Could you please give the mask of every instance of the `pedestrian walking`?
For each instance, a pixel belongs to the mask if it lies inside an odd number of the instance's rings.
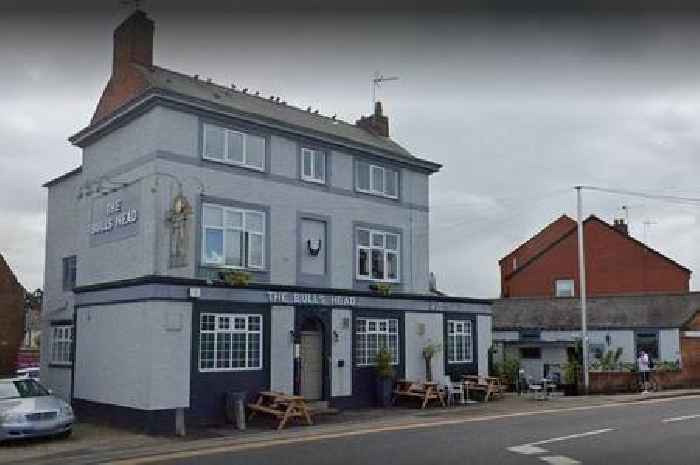
[[[641,388],[643,393],[647,393],[648,389],[649,365],[649,357],[647,353],[642,350],[639,354],[637,361],[640,377],[640,382]]]

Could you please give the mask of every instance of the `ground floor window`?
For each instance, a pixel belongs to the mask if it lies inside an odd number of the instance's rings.
[[[200,319],[199,364],[200,371],[214,371],[258,369],[262,368],[262,315],[257,315],[201,313]]]
[[[388,349],[392,356],[392,364],[397,365],[399,362],[399,342],[398,319],[381,319],[359,318],[356,321],[356,364],[359,366],[371,366],[376,364],[376,358],[377,354],[382,347]]]
[[[658,333],[654,332],[639,332],[635,334],[635,338],[637,357],[642,350],[648,354],[650,360],[659,360],[658,337]]]
[[[72,351],[73,329],[73,325],[57,325],[51,327],[51,363],[64,365],[72,363]]]
[[[521,347],[520,350],[520,355],[521,359],[541,359],[541,348],[537,347]]]
[[[473,351],[472,322],[469,320],[448,320],[447,325],[447,347],[448,363],[471,363],[473,360]]]

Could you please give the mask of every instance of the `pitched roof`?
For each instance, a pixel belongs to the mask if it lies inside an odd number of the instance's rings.
[[[587,311],[588,327],[593,329],[616,328],[682,328],[700,309],[700,293],[689,293],[685,294],[663,294],[625,295],[588,298],[587,303]],[[537,329],[579,329],[581,325],[580,303],[578,298],[507,298],[495,300],[492,306],[494,330]]]
[[[537,233],[499,260],[499,264],[512,255],[527,249],[526,259],[523,263],[527,262],[530,258],[538,254],[543,250],[548,247],[554,242],[561,237],[564,233],[557,235],[554,230],[559,226],[566,227],[564,226],[575,227],[577,222],[565,214],[562,214],[560,217],[553,221],[543,228]]]
[[[77,143],[94,128],[106,122],[119,111],[131,105],[150,94],[156,93],[161,96],[177,98],[182,97],[189,102],[203,103],[210,108],[223,109],[262,124],[279,124],[286,129],[305,132],[318,137],[330,137],[333,141],[340,140],[391,156],[399,160],[418,163],[434,172],[441,168],[440,164],[416,157],[390,138],[374,134],[356,125],[323,115],[317,114],[282,102],[227,87],[157,66],[146,67],[132,62],[130,66],[145,79],[145,88],[138,90],[134,96],[119,108],[96,121],[70,138],[73,143]]]
[[[82,166],[78,166],[72,170],[63,174],[44,183],[41,187],[50,187],[64,180],[65,179],[82,172]]]
[[[620,231],[605,221],[594,215],[590,215],[584,222],[584,226],[591,221],[595,221],[607,227],[624,238],[633,242],[650,252],[667,261],[679,268],[691,274],[691,270],[640,241],[631,236]],[[505,278],[509,278],[525,269],[529,265],[534,262],[566,238],[577,232],[577,225],[575,224],[569,230],[563,233],[558,237],[524,263],[518,266],[517,269],[509,273]]]

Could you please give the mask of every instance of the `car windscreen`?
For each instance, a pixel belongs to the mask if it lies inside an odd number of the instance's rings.
[[[47,390],[33,379],[25,379],[21,380],[16,380],[9,382],[0,382],[0,399],[23,398],[46,396],[50,395]]]

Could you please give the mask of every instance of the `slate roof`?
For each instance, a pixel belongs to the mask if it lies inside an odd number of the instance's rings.
[[[621,296],[595,297],[587,299],[588,328],[601,328],[681,328],[700,310],[700,293],[678,294],[628,295]],[[542,329],[579,329],[581,325],[580,302],[578,298],[506,298],[493,301],[493,330]]]
[[[195,98],[219,105],[228,107],[244,114],[261,117],[297,127],[342,138],[388,152],[405,157],[414,158],[408,151],[388,137],[377,136],[353,124],[310,112],[293,106],[276,102],[264,97],[232,89],[157,66],[147,68],[141,67],[150,88],[163,90]]]

